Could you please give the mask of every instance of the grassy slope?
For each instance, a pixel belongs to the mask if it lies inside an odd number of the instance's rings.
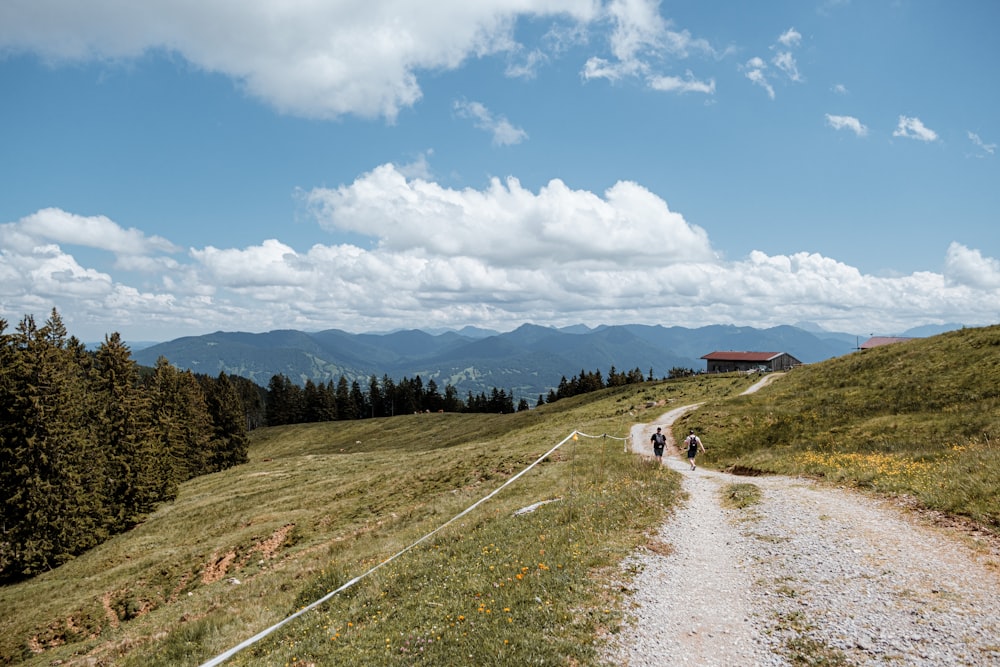
[[[385,559],[486,495],[572,432],[625,436],[633,422],[654,420],[672,406],[738,393],[750,383],[745,377],[656,383],[608,390],[513,415],[432,414],[264,429],[254,432],[249,464],[184,484],[177,501],[158,510],[147,522],[52,572],[0,590],[0,662],[147,665],[197,664],[234,646]],[[486,504],[357,585],[238,656],[231,663],[269,665],[311,660],[319,664],[412,664],[419,653],[432,664],[524,662],[593,664],[596,638],[619,622],[612,593],[593,573],[619,562],[664,517],[678,492],[677,476],[623,452],[622,441],[583,438],[567,445]],[[513,510],[549,499],[561,499],[517,518]],[[648,401],[662,401],[656,408],[642,410]]]
[[[797,369],[758,393],[723,402],[691,414],[677,424],[678,434],[691,425],[700,430],[709,449],[706,465],[770,472],[815,475],[880,491],[911,496],[926,507],[968,517],[1000,529],[1000,326],[961,330],[869,350]]]
[[[378,563],[472,504],[574,430],[623,436],[633,422],[654,420],[671,407],[711,399],[703,408],[680,419],[675,434],[696,427],[708,446],[704,465],[822,476],[829,480],[914,496],[924,505],[1000,526],[1000,327],[965,330],[863,352],[795,370],[755,395],[737,396],[752,380],[745,378],[700,378],[610,390],[514,415],[419,415],[383,420],[286,427],[256,431],[248,465],[186,483],[177,501],[159,510],[146,523],[53,572],[0,591],[0,662],[83,664],[164,665],[197,664],[229,648]],[[571,443],[485,505],[352,588],[235,657],[231,664],[596,664],[596,640],[621,620],[614,590],[598,573],[620,561],[663,517],[678,494],[677,476],[623,453],[620,441],[584,438]],[[531,514],[514,517],[513,510],[557,497]],[[643,412],[647,400],[670,401]]]

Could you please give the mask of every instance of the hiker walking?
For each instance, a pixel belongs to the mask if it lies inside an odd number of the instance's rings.
[[[691,471],[696,469],[695,459],[698,451],[705,452],[705,449],[700,439],[692,429],[689,433],[689,436],[685,440],[687,447],[687,456]]]
[[[658,462],[662,463],[662,457],[666,441],[665,435],[661,432],[661,428],[658,427],[655,434],[652,435],[651,440],[653,447],[654,456]]]

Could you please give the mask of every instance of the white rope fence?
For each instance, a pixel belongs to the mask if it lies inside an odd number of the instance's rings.
[[[482,504],[495,496],[504,489],[551,455],[568,441],[575,440],[579,437],[592,438],[609,438],[626,441],[629,439],[606,435],[590,435],[574,430],[573,432],[521,471],[514,475],[500,486],[458,514],[395,554],[379,563],[360,575],[348,581],[336,589],[268,628],[260,632],[236,646],[204,663],[200,667],[213,667],[221,664],[239,652],[258,642],[288,623],[322,604],[403,555],[430,538],[451,524],[465,516]]]

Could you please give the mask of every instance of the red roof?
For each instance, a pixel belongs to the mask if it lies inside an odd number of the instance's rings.
[[[872,337],[860,346],[860,349],[868,349],[885,345],[908,341],[913,339],[910,337]]]
[[[700,359],[720,361],[766,362],[784,354],[780,352],[716,351],[703,356]]]

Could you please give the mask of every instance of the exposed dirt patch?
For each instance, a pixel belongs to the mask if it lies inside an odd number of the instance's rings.
[[[659,538],[653,538],[644,546],[651,552],[660,556],[670,556],[675,550],[673,545]]]
[[[112,628],[118,628],[120,624],[120,620],[113,607],[112,602],[115,598],[117,592],[113,591],[109,591],[102,596],[101,603],[109,623]]]
[[[270,559],[274,558],[280,549],[285,543],[295,527],[295,523],[289,523],[276,530],[270,537],[260,541],[254,547],[253,551],[258,552],[262,555],[264,559]]]
[[[231,550],[220,557],[214,554],[202,573],[201,583],[207,585],[223,579],[226,575],[231,564],[236,560],[237,554],[235,550]]]

